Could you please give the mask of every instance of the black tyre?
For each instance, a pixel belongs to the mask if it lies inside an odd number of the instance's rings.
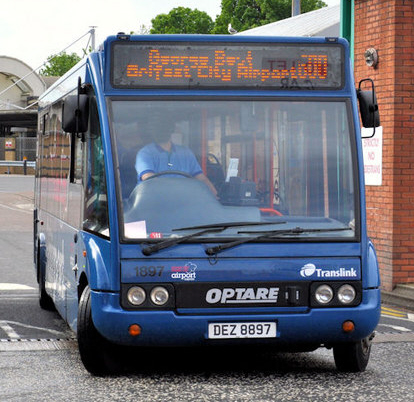
[[[50,311],[55,311],[55,306],[52,298],[46,293],[45,286],[45,269],[43,261],[44,261],[44,258],[41,258],[44,253],[44,247],[38,246],[38,250],[36,264],[37,276],[38,284],[39,304],[42,309]]]
[[[81,359],[87,371],[94,375],[103,376],[105,375],[116,374],[120,371],[120,367],[115,356],[115,346],[101,336],[93,324],[91,312],[91,292],[88,285],[83,292],[79,302],[77,328],[77,337],[79,350]]]
[[[336,366],[339,371],[346,372],[363,372],[367,367],[370,355],[373,335],[356,342],[338,345],[333,347],[333,353]]]

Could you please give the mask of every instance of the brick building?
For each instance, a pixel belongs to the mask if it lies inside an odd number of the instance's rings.
[[[390,291],[397,283],[414,283],[414,2],[410,0],[354,0],[354,61],[356,82],[367,77],[372,78],[375,82],[383,129],[382,169],[382,184],[378,186],[366,186],[368,227],[370,236],[375,244],[380,264],[383,289]],[[374,48],[378,54],[378,66],[369,68],[364,57],[365,50]]]

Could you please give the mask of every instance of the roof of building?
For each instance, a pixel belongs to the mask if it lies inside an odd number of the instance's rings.
[[[4,134],[4,130],[9,130],[13,127],[26,128],[35,129],[37,126],[37,122],[38,114],[37,109],[28,109],[26,110],[0,110],[0,134]]]
[[[10,84],[16,83],[22,92],[28,92],[32,96],[38,96],[44,92],[46,88],[44,80],[29,66],[21,60],[8,56],[0,55],[0,73],[10,78]],[[3,94],[6,88],[0,88]],[[15,82],[19,81],[20,86]],[[6,96],[2,96],[3,99]]]
[[[340,24],[340,5],[334,5],[336,6],[326,7],[306,13],[258,27],[237,33],[236,35],[269,36],[305,36],[309,37],[314,36],[339,36]]]
[[[47,89],[51,87],[60,77],[54,76],[41,76],[41,77],[45,83]]]

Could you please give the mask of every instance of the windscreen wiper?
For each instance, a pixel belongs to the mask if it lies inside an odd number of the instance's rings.
[[[239,231],[238,234],[255,234],[260,233],[260,235],[252,237],[245,238],[216,246],[207,248],[205,251],[206,254],[210,256],[214,255],[220,252],[234,247],[242,244],[258,240],[272,239],[277,238],[283,237],[286,235],[299,235],[305,233],[336,232],[334,231],[353,230],[349,227],[333,228],[307,229],[305,228],[297,227],[295,228],[278,230],[268,231]]]
[[[228,228],[233,227],[245,226],[264,225],[282,224],[287,223],[282,221],[274,222],[248,222],[227,222],[215,224],[204,225],[189,227],[185,227],[172,229],[172,231],[190,230],[197,229],[204,229],[185,236],[179,237],[170,238],[152,245],[147,245],[142,248],[142,253],[147,256],[148,256],[158,251],[175,245],[186,241],[192,238],[200,236],[204,234],[211,233],[218,233],[223,231]]]
[[[187,227],[177,228],[171,230],[174,231],[188,230],[197,229],[203,229],[216,228],[220,228],[224,227],[224,229],[232,227],[253,226],[261,225],[262,226],[266,225],[283,224],[288,223],[284,221],[269,222],[257,221],[242,221],[240,222],[231,222],[217,223]]]

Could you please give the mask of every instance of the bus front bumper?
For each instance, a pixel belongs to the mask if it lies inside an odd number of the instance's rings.
[[[377,326],[380,316],[380,289],[375,289],[363,290],[362,302],[358,307],[340,308],[310,308],[305,311],[292,312],[288,309],[274,313],[257,313],[252,312],[239,314],[222,312],[214,314],[193,313],[189,314],[180,314],[175,311],[128,311],[121,308],[118,293],[113,293],[92,291],[92,316],[95,327],[106,339],[117,344],[136,346],[197,346],[217,344],[230,344],[269,343],[282,347],[287,346],[310,344],[317,345],[328,345],[337,343],[357,341],[370,335]],[[209,324],[224,323],[250,323],[254,322],[276,322],[276,336],[271,338],[253,338],[209,339],[208,330]],[[344,332],[342,324],[346,321],[353,321],[356,330],[348,333]],[[139,335],[135,336],[130,335],[129,329],[132,324],[138,324],[141,330]]]

